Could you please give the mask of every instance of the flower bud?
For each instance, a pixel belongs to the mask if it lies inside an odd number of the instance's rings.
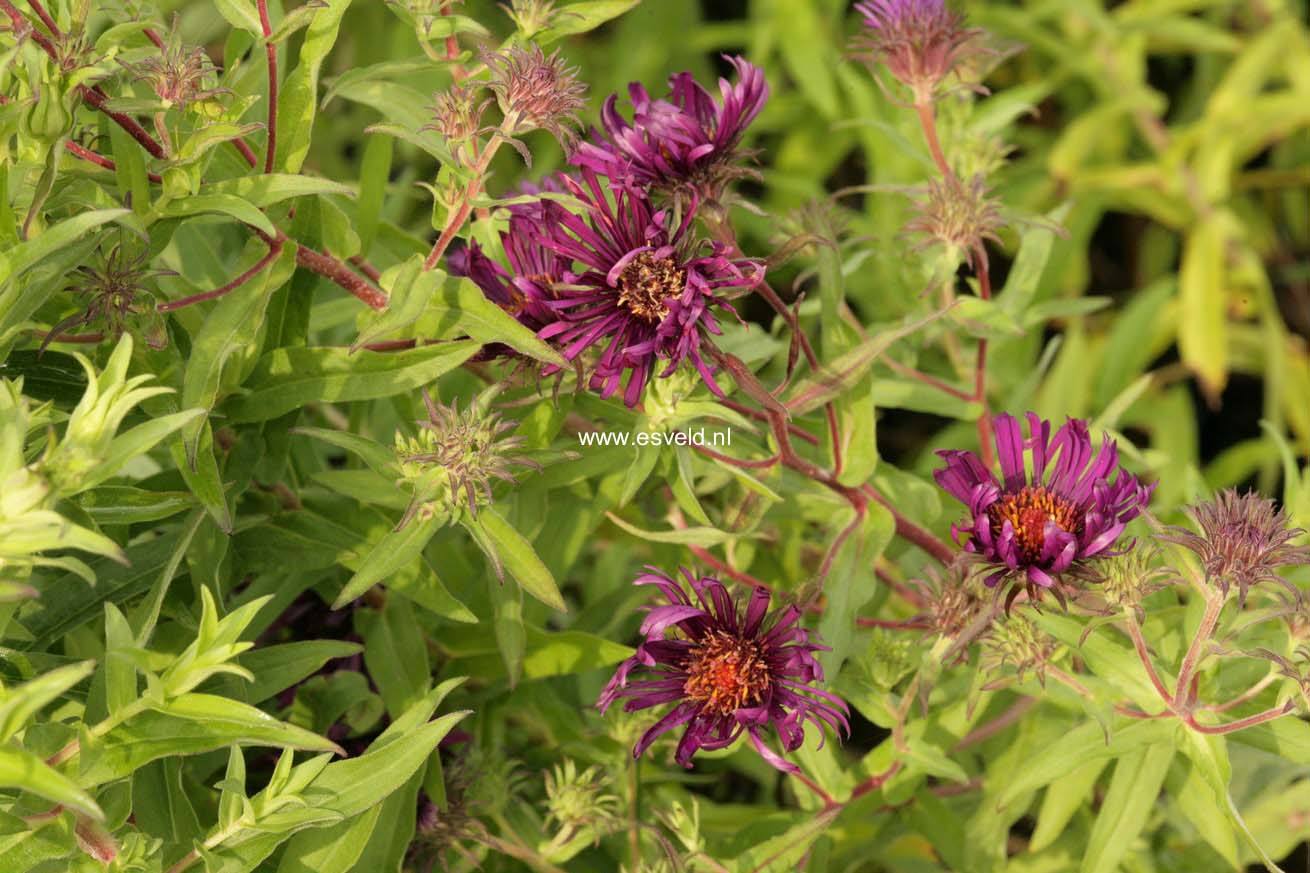
[[[401,522],[401,528],[416,514],[429,519],[440,512],[453,515],[465,508],[476,518],[478,508],[492,501],[492,480],[517,482],[511,472],[513,466],[540,467],[535,462],[516,453],[524,444],[524,438],[501,436],[518,426],[514,421],[501,421],[498,414],[483,411],[475,403],[462,413],[456,404],[447,406],[436,403],[425,390],[423,396],[429,418],[419,422],[420,430],[415,436],[396,435],[395,449],[402,475],[401,483],[407,483],[413,491],[413,501]]]
[[[577,139],[575,130],[581,123],[578,114],[585,106],[586,86],[577,80],[578,69],[569,67],[557,51],[548,56],[535,44],[529,47],[515,46],[501,53],[484,53],[483,59],[492,74],[489,84],[505,117],[504,131],[512,137],[538,129],[546,130],[554,136],[567,151]],[[529,162],[531,156],[520,150]]]
[[[964,15],[950,9],[944,0],[865,0],[854,7],[862,15],[865,30],[858,43],[870,65],[882,63],[896,79],[913,91],[916,103],[925,103],[933,99],[939,83],[949,75],[965,57],[982,51],[977,44],[981,30],[964,28]]]

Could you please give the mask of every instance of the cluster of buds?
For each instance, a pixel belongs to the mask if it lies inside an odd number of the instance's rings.
[[[555,0],[510,0],[510,3],[499,3],[503,11],[508,15],[525,39],[529,39],[552,25],[560,13],[557,9]],[[577,13],[564,13],[569,16]]]
[[[1158,548],[1146,545],[1139,546],[1135,541],[1129,540],[1117,544],[1112,555],[1097,562],[1092,570],[1096,574],[1094,590],[1106,604],[1107,612],[1121,612],[1128,609],[1140,615],[1143,599],[1169,586],[1176,578],[1172,570],[1157,563]]]
[[[547,130],[567,152],[574,146],[581,123],[579,114],[585,105],[586,86],[577,80],[578,68],[570,67],[557,51],[547,56],[538,45],[516,46],[497,52],[484,51],[481,58],[489,73],[488,79],[459,82],[435,95],[431,122],[422,128],[442,135],[455,159],[466,166],[471,165],[478,155],[493,147],[496,138],[513,146],[530,167],[533,159],[527,147],[516,138],[537,129]],[[497,129],[483,123],[485,112],[493,98],[502,113],[502,121]],[[479,146],[478,137],[493,131],[493,143]],[[492,98],[482,96],[483,88],[492,92]]]
[[[561,828],[552,841],[552,845],[561,848],[580,836],[589,835],[593,841],[597,841],[616,827],[621,799],[606,791],[606,776],[598,765],[580,771],[572,759],[565,759],[562,765],[557,765],[543,776],[546,795],[546,824],[555,823]]]
[[[413,490],[413,499],[399,526],[404,527],[416,514],[427,519],[440,513],[453,516],[465,508],[475,518],[479,507],[492,501],[491,484],[496,480],[515,483],[514,466],[540,469],[540,465],[519,453],[525,441],[521,436],[504,436],[518,425],[475,403],[461,413],[457,402],[448,406],[436,403],[425,389],[423,397],[428,417],[418,422],[419,432],[412,437],[397,432],[395,449],[402,476],[399,484],[406,484]]]
[[[477,89],[467,84],[457,83],[446,90],[435,95],[434,104],[431,110],[433,119],[423,130],[433,130],[444,138],[453,156],[462,164],[467,164],[472,156],[470,151],[475,138],[483,132],[482,118],[491,99],[479,97]]]
[[[104,368],[98,375],[86,358],[78,357],[87,375],[88,383],[85,393],[70,415],[62,439],[47,451],[43,464],[58,494],[65,496],[78,493],[103,477],[103,464],[109,455],[117,432],[124,419],[137,405],[154,396],[171,393],[173,389],[163,386],[145,387],[154,377],[148,374],[127,377],[133,346],[130,335],[125,335],[115,348]]]
[[[1056,641],[1036,625],[1029,616],[1028,610],[1017,610],[992,623],[980,639],[982,669],[995,677],[987,687],[994,688],[1008,684],[1008,678],[1000,674],[1008,668],[1012,669],[1021,682],[1030,671],[1044,684],[1046,669],[1058,648]]]

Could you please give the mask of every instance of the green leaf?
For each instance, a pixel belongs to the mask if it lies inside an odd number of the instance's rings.
[[[424,548],[433,536],[447,522],[444,517],[435,515],[428,517],[418,515],[402,528],[387,533],[356,568],[353,575],[334,602],[333,609],[340,609],[377,584],[419,558]]]
[[[654,531],[643,529],[631,524],[613,512],[607,512],[606,516],[618,527],[628,533],[646,540],[654,542],[693,545],[707,547],[721,544],[732,540],[736,535],[716,528],[701,526],[691,526],[681,529],[665,531]]]
[[[171,200],[156,209],[157,214],[162,218],[180,218],[209,213],[214,213],[226,215],[259,230],[271,238],[277,235],[277,230],[269,219],[254,205],[236,195],[217,193],[208,193]]]
[[[54,669],[39,675],[26,683],[5,689],[0,695],[0,742],[6,742],[21,730],[44,707],[60,697],[94,672],[95,661],[84,661]]]
[[[71,245],[102,225],[132,215],[128,209],[102,209],[86,211],[47,228],[38,235],[11,248],[0,256],[0,289],[8,289],[10,281],[17,278],[34,266]]]
[[[1203,386],[1211,396],[1217,396],[1226,383],[1228,368],[1228,307],[1226,289],[1225,248],[1228,242],[1224,221],[1220,213],[1202,219],[1188,234],[1184,245],[1179,274],[1179,312],[1176,320],[1179,350],[1184,363],[1196,373]]]
[[[568,369],[571,364],[532,331],[490,300],[470,279],[450,278],[440,288],[430,303],[428,312],[424,317],[425,325],[430,318],[435,321],[435,333],[440,336],[451,336],[464,333],[484,344],[502,343],[541,362]]]
[[[1147,823],[1149,812],[1155,805],[1174,753],[1173,742],[1152,744],[1129,753],[1118,760],[1106,795],[1092,830],[1080,870],[1084,873],[1113,873]]]
[[[642,0],[580,0],[559,6],[552,25],[533,35],[533,41],[543,46],[548,45],[564,37],[594,30],[609,21],[618,17],[637,6]]]
[[[551,608],[566,613],[567,608],[553,576],[550,571],[538,556],[531,543],[491,507],[484,507],[478,514],[476,524],[486,535],[505,569],[527,593]],[[465,527],[470,523],[465,519]]]
[[[306,830],[296,834],[286,846],[276,873],[350,873],[362,854],[384,808],[384,804],[379,804],[359,815],[330,826]]]
[[[110,730],[90,747],[81,750],[82,768],[78,780],[82,785],[95,785],[125,777],[148,762],[164,757],[199,754],[236,745],[252,745],[344,753],[335,743],[302,728],[280,721],[254,707],[229,698],[196,693],[189,693],[141,713]]]
[[[75,784],[67,777],[52,768],[31,752],[11,744],[0,745],[0,787],[15,789],[41,797],[49,801],[77,811],[98,821],[103,821],[105,815],[93,798]]]
[[[223,194],[236,197],[261,209],[288,199],[317,195],[336,195],[354,197],[354,191],[346,185],[327,179],[304,175],[275,173],[262,175],[242,176],[234,179],[222,180],[206,185],[206,191],[212,194]]]
[[[274,289],[289,277],[295,262],[294,250],[289,245],[280,256],[257,274],[221,298],[210,311],[192,343],[191,353],[184,373],[181,400],[183,406],[212,409],[216,403],[225,366],[233,355],[253,344]],[[200,426],[186,430],[188,455],[194,464],[200,432]]]
[[[284,81],[278,102],[278,133],[275,166],[289,173],[298,173],[308,154],[318,100],[318,80],[321,67],[337,38],[340,22],[350,4],[350,0],[323,0],[307,29],[299,52],[297,66]]]
[[[356,629],[364,640],[364,657],[365,663],[391,716],[396,718],[429,691],[431,671],[423,630],[409,605],[403,599],[391,597],[383,610],[365,609],[356,611],[354,619]]]
[[[364,351],[352,354],[348,349],[332,347],[313,348],[287,347],[276,349],[261,358],[246,384],[250,393],[232,398],[223,408],[229,420],[235,422],[265,421],[310,403],[346,402],[390,396],[411,391],[435,381],[439,376],[461,365],[477,352],[478,345],[466,340],[389,353]]]
[[[215,0],[215,4],[223,18],[234,27],[244,30],[255,35],[262,35],[262,28],[257,10],[250,0]]]

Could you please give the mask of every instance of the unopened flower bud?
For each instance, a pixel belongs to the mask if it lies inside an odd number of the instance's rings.
[[[1007,667],[1013,669],[1021,681],[1030,670],[1040,681],[1044,681],[1045,668],[1057,650],[1057,642],[1032,622],[1023,611],[1016,611],[993,623],[981,640],[982,667],[987,673],[998,674]]]
[[[540,468],[535,462],[518,454],[525,438],[502,436],[518,425],[512,421],[502,421],[497,413],[481,411],[475,403],[462,413],[456,404],[447,406],[436,403],[425,390],[423,397],[429,418],[418,423],[421,430],[414,437],[397,433],[395,447],[402,475],[401,483],[408,483],[413,490],[414,500],[401,522],[401,528],[416,514],[430,517],[440,512],[453,514],[465,507],[475,517],[479,507],[492,502],[491,484],[495,480],[516,482],[511,470],[516,466]]]
[[[899,81],[913,91],[917,104],[932,100],[940,82],[953,72],[964,57],[979,52],[978,41],[982,31],[964,27],[964,15],[949,8],[945,0],[865,0],[854,7],[863,17],[865,30],[858,43],[871,65],[881,63]]]
[[[581,123],[578,114],[584,107],[586,86],[577,80],[578,69],[569,67],[557,51],[548,56],[535,44],[529,47],[515,46],[499,53],[483,55],[483,59],[491,73],[489,86],[494,93],[506,121],[504,126],[509,136],[515,136],[538,129],[546,130],[554,136],[567,151],[576,140],[576,129]],[[530,160],[530,155],[524,154],[526,160]]]
[[[985,240],[1000,242],[996,232],[1003,224],[999,203],[988,196],[989,188],[981,175],[975,175],[967,184],[954,176],[933,179],[922,188],[914,203],[915,215],[904,228],[907,233],[922,237],[916,248],[939,244],[972,252],[982,247]]]
[[[1293,597],[1300,597],[1299,590],[1276,572],[1281,567],[1310,563],[1310,548],[1292,545],[1292,541],[1307,533],[1303,529],[1290,527],[1288,516],[1272,502],[1255,493],[1239,494],[1233,490],[1226,490],[1209,502],[1188,507],[1185,511],[1196,527],[1196,531],[1172,526],[1161,538],[1185,547],[1195,553],[1203,565],[1207,582],[1227,594],[1234,585],[1239,590],[1239,605],[1244,605],[1250,587],[1262,582],[1273,582],[1284,586]]]
[[[488,100],[479,100],[476,89],[465,84],[458,83],[436,95],[432,109],[433,121],[422,129],[436,131],[446,140],[453,155],[462,163],[466,160],[465,154],[472,140],[482,130],[482,119]]]

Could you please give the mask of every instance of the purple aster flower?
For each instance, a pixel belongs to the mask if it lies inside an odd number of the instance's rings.
[[[1185,511],[1200,532],[1171,526],[1161,539],[1181,545],[1194,552],[1202,562],[1208,580],[1226,594],[1234,584],[1239,590],[1239,604],[1244,604],[1250,587],[1261,582],[1275,582],[1285,587],[1296,599],[1301,596],[1299,589],[1276,572],[1281,567],[1310,564],[1310,548],[1293,545],[1292,541],[1306,533],[1303,529],[1291,527],[1286,513],[1276,508],[1273,502],[1255,493],[1239,494],[1233,490],[1226,490],[1212,501],[1188,507]]]
[[[469,278],[482,290],[485,296],[532,330],[537,331],[556,319],[547,303],[555,297],[554,286],[569,278],[569,261],[539,243],[541,217],[540,204],[512,207],[508,229],[499,235],[510,269],[506,270],[501,264],[489,257],[476,241],[470,240],[465,248],[451,253],[446,260],[450,275]]]
[[[638,758],[658,737],[678,727],[685,727],[674,758],[688,769],[696,751],[727,748],[745,733],[761,756],[777,769],[793,773],[798,769],[766,745],[761,731],[772,724],[788,753],[803,744],[805,721],[849,733],[848,708],[840,698],[813,685],[823,681],[823,672],[812,653],[826,650],[797,625],[802,612],[791,604],[769,613],[770,593],[764,588],[754,588],[743,611],[720,580],[681,570],[694,597],[689,597],[681,583],[651,569],[633,584],[657,586],[669,600],[669,605],[651,607],[639,630],[645,637],[633,656],[622,662],[597,701],[602,713],[619,698],[627,699],[623,710],[630,712],[664,704],[675,704],[637,743],[632,754]],[[642,678],[629,681],[635,671]],[[670,628],[678,634],[665,637]]]
[[[703,197],[716,199],[726,181],[750,172],[734,165],[741,156],[738,147],[745,130],[764,107],[770,92],[761,69],[738,57],[725,57],[737,72],[737,84],[720,78],[718,101],[686,71],[669,77],[670,92],[665,99],[653,99],[640,83],[630,83],[628,90],[633,109],[631,124],[617,112],[618,94],[609,96],[602,111],[603,133],[594,132],[595,141],[581,144],[570,160],[601,175],[629,176],[640,184],[669,190],[688,186]]]
[[[870,63],[883,63],[896,79],[914,91],[916,102],[924,103],[932,98],[938,83],[946,77],[965,56],[982,52],[975,39],[981,35],[981,30],[965,28],[963,15],[949,8],[945,0],[865,0],[854,7],[864,19],[865,32],[858,41]]]
[[[545,302],[556,319],[539,331],[539,337],[555,342],[570,361],[597,345],[603,345],[591,379],[591,387],[607,398],[615,393],[626,375],[625,404],[635,406],[658,361],[668,362],[660,377],[669,376],[683,361],[691,360],[714,393],[721,394],[701,353],[703,334],[721,334],[713,309],[720,307],[733,311],[719,292],[729,288],[751,288],[761,280],[765,268],[757,261],[730,258],[731,249],[720,243],[702,243],[690,234],[693,209],[686,210],[678,221],[669,210],[656,210],[644,191],[614,177],[605,185],[590,168],[583,168],[581,180],[562,176],[567,192],[580,202],[583,214],[575,214],[553,200],[541,202],[542,220],[535,226],[537,243],[574,265],[569,283],[554,286],[555,298]]]
[[[1017,581],[1007,597],[1011,603],[1023,587],[1035,598],[1039,588],[1052,589],[1060,597],[1055,577],[1068,571],[1078,571],[1087,559],[1112,553],[1110,547],[1148,502],[1155,485],[1145,486],[1119,466],[1116,444],[1106,437],[1095,459],[1086,421],[1071,419],[1050,438],[1050,423],[1031,413],[1027,415],[1029,438],[1024,440],[1018,420],[1007,414],[995,418],[995,441],[1003,478],[999,482],[974,453],[957,450],[939,451],[947,466],[933,473],[938,484],[968,507],[968,517],[951,530],[966,552],[995,569],[985,581],[990,587],[1009,577]],[[1025,451],[1031,458],[1031,479],[1025,469]]]

